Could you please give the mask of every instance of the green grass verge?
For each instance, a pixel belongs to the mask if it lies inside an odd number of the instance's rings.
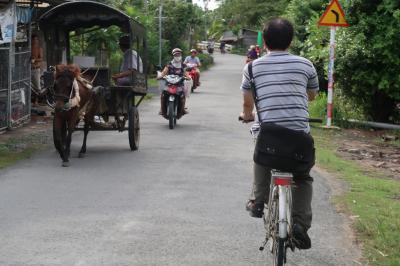
[[[37,144],[31,147],[24,148],[21,150],[15,150],[11,148],[6,144],[0,144],[0,169],[2,169],[11,165],[20,160],[29,158],[38,148]]]
[[[153,87],[151,88],[156,87],[157,87],[159,86],[158,81],[155,77],[153,78],[149,78],[148,81],[148,87]]]
[[[25,149],[24,151],[16,152],[11,152],[3,153],[5,152],[0,152],[0,169],[2,169],[11,165],[20,160],[30,158],[33,153],[36,149],[31,147],[32,148]]]
[[[357,233],[359,239],[363,244],[363,255],[370,265],[381,265],[396,266],[400,264],[400,182],[396,180],[386,178],[377,172],[370,171],[361,167],[354,162],[346,160],[338,156],[335,152],[336,148],[334,144],[331,140],[336,137],[340,137],[339,133],[314,128],[312,132],[316,142],[317,150],[317,163],[329,171],[336,173],[348,183],[350,188],[348,192],[336,199],[338,204],[344,207],[348,212],[357,217],[354,223],[354,227]]]

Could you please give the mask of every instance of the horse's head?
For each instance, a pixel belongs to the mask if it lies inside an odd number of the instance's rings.
[[[55,97],[56,102],[55,107],[56,110],[62,110],[67,102],[74,97],[75,93],[73,86],[74,80],[78,77],[80,73],[80,68],[75,65],[56,65],[54,89]]]

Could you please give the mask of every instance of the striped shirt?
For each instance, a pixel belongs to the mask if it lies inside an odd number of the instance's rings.
[[[293,55],[285,51],[272,52],[254,61],[253,62],[253,74],[258,100],[257,105],[260,117],[263,122],[271,122],[294,130],[305,131],[307,134],[310,130],[308,120],[309,116],[308,109],[308,101],[307,90],[318,91],[319,87],[317,73],[312,63],[308,60],[302,57]],[[250,79],[248,71],[248,64],[243,69],[243,78],[241,88],[244,91],[250,91]]]

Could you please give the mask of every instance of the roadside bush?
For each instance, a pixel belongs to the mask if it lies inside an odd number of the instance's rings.
[[[200,60],[202,65],[201,69],[204,70],[208,69],[208,68],[214,64],[214,59],[211,55],[207,54],[198,54],[198,56]]]
[[[400,2],[396,0],[374,1],[353,0],[341,2],[346,14],[346,18],[351,26],[347,28],[338,28],[337,33],[337,45],[335,67],[335,87],[339,89],[346,101],[352,101],[352,106],[356,106],[371,120],[385,122],[399,122],[400,111],[395,105],[400,103],[400,53],[397,45],[400,41]],[[325,91],[327,86],[327,74],[329,39],[329,27],[317,27],[317,22],[329,1],[315,0],[306,1],[300,0],[292,0],[288,6],[285,16],[293,22],[295,29],[295,37],[292,47],[292,51],[311,60],[318,71],[321,91]]]
[[[234,54],[246,56],[247,52],[247,49],[243,47],[237,46],[236,46],[232,48],[231,53]]]
[[[337,62],[337,83],[347,96],[352,97],[353,101],[359,104],[374,121],[389,122],[393,122],[393,117],[397,115],[396,103],[400,103],[400,51],[397,46],[400,42],[400,2],[397,0],[375,1],[371,1],[353,0],[351,4],[347,17],[350,27],[344,31],[339,32],[338,37],[337,54],[339,55]]]
[[[333,113],[333,119],[334,125],[342,127],[348,127],[351,125],[345,120],[350,119],[365,120],[365,116],[361,108],[356,107],[347,99],[342,94],[340,90],[336,89],[334,94]],[[321,92],[316,98],[315,100],[309,103],[309,113],[311,118],[320,118],[324,119],[324,123],[326,122],[327,114],[327,93]]]

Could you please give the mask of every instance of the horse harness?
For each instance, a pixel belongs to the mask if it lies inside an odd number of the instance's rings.
[[[64,105],[61,111],[64,112],[70,111],[71,109],[75,107],[79,107],[80,100],[79,87],[78,81],[85,87],[90,90],[92,90],[93,86],[92,85],[92,81],[89,81],[85,79],[80,76],[79,76],[75,78],[74,78],[71,89],[69,97],[65,96],[66,95],[55,94],[55,97],[60,97],[68,100]],[[92,97],[85,103],[85,105],[81,109],[85,110],[90,101],[91,101]],[[73,95],[74,91],[75,93],[74,98]]]

